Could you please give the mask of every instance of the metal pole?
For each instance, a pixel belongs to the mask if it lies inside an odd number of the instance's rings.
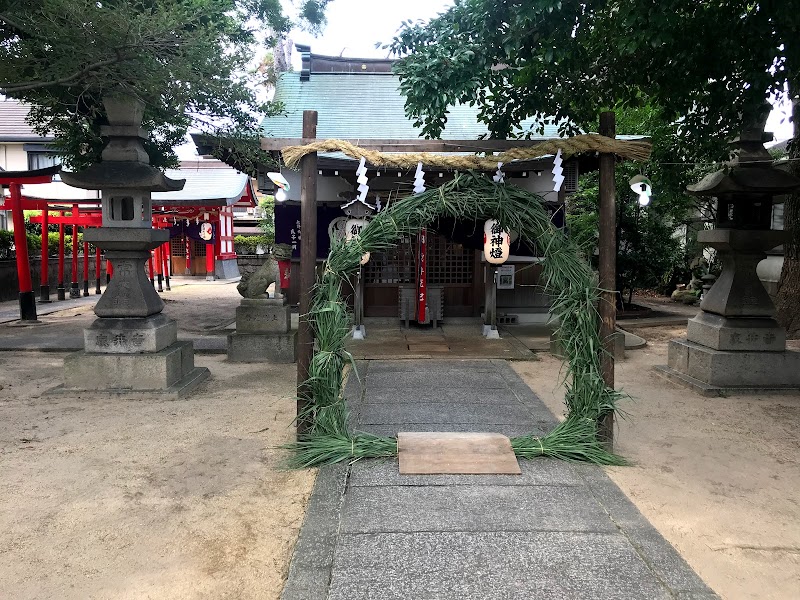
[[[311,290],[316,280],[317,228],[317,152],[307,154],[301,160],[301,226],[300,269],[300,299],[299,308],[300,316],[297,343],[297,415],[303,414],[312,400],[308,396],[309,392],[304,384],[308,377],[308,372],[313,350],[313,333],[307,318],[311,304]],[[302,135],[305,140],[316,138],[317,111],[303,111],[303,122]],[[299,438],[309,430],[310,422],[300,418],[297,422],[297,434]]]
[[[601,289],[599,311],[601,321],[600,326],[600,334],[604,351],[601,357],[601,370],[604,381],[607,387],[614,389],[614,355],[616,320],[616,222],[615,155],[610,153],[601,153],[600,158],[599,183],[600,206],[599,215],[599,285]],[[599,415],[598,428],[599,437],[610,450],[613,446],[613,412]],[[600,113],[600,134],[611,138],[615,138],[615,113],[610,111]]]

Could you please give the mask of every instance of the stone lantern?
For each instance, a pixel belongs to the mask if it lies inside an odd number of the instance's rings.
[[[788,232],[770,229],[774,196],[789,194],[800,187],[800,180],[788,173],[773,167],[771,157],[762,144],[772,136],[763,132],[763,122],[745,130],[732,144],[734,157],[723,169],[707,176],[698,183],[687,188],[691,195],[717,198],[716,229],[698,232],[698,242],[716,249],[723,266],[721,276],[705,295],[700,305],[701,312],[688,322],[686,339],[674,340],[669,343],[668,366],[659,368],[671,377],[710,395],[726,391],[734,391],[800,387],[800,353],[786,350],[785,331],[775,320],[775,307],[757,275],[756,267],[770,249],[782,244],[789,236]]]
[[[144,391],[184,393],[209,376],[208,369],[194,367],[193,346],[191,342],[177,342],[177,323],[161,313],[164,304],[146,275],[145,266],[151,250],[168,241],[169,232],[152,228],[151,192],[181,190],[186,180],[170,180],[158,169],[149,164],[149,157],[142,143],[150,133],[141,127],[145,104],[131,96],[118,95],[103,98],[109,123],[100,130],[108,142],[102,153],[102,161],[80,172],[61,172],[62,181],[74,187],[102,191],[102,228],[85,230],[84,239],[103,249],[113,268],[113,276],[93,311],[98,317],[84,333],[84,351],[69,355],[65,360],[65,389],[82,390]]]

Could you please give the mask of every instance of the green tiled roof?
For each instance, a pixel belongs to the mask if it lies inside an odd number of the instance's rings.
[[[302,136],[302,114],[304,110],[318,110],[317,138],[412,139],[420,136],[422,129],[414,126],[404,113],[404,97],[399,93],[399,78],[389,74],[361,74],[311,73],[309,81],[301,82],[299,72],[288,72],[280,75],[276,85],[275,100],[284,103],[286,115],[265,118],[262,122],[261,133],[264,137],[294,138]],[[477,120],[478,107],[459,105],[450,109],[442,139],[475,139],[488,133],[488,128]],[[558,138],[557,126],[545,126],[544,135],[533,137]],[[523,122],[523,130],[528,129],[533,123],[533,119]]]

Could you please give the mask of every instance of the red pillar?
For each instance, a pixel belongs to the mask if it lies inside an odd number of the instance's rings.
[[[65,260],[65,225],[61,222],[59,225],[59,238],[58,261],[58,275],[57,298],[59,300],[65,300],[65,287],[64,282]],[[65,212],[61,211],[61,217],[63,218]]]
[[[150,256],[148,260],[148,268],[149,278],[151,282],[151,284],[155,287],[154,269],[153,262],[153,257],[152,252],[151,250]]]
[[[170,242],[166,242],[162,247],[162,269],[165,281],[165,287],[166,291],[171,291],[170,280],[170,269],[171,267],[169,258],[170,246]]]
[[[89,264],[89,243],[85,240],[83,243],[83,285],[84,289],[83,294],[84,297],[89,296],[89,284],[88,280]]]
[[[50,303],[49,292],[49,241],[48,237],[49,213],[46,206],[42,211],[42,233],[41,256],[40,298],[40,303]]]
[[[11,206],[14,229],[14,239],[19,286],[20,319],[24,321],[33,321],[37,320],[35,297],[33,293],[28,253],[27,240],[21,198],[21,187],[19,183],[10,183]]]
[[[96,285],[95,294],[100,296],[101,292],[101,272],[102,268],[101,251],[99,247],[96,247],[95,267],[96,281]]]
[[[78,280],[78,251],[79,247],[78,234],[78,225],[72,225],[72,261],[71,266],[72,268],[70,294],[70,298],[76,298],[80,297],[80,294]],[[78,211],[74,208],[72,212],[72,216],[77,216]]]
[[[157,291],[163,292],[163,274],[162,269],[163,269],[162,246],[157,246],[154,251],[155,257],[155,264],[154,264],[157,281]]]
[[[106,267],[107,283],[109,283],[113,275],[113,265],[110,260],[106,260]]]
[[[206,245],[206,281],[213,281],[215,278],[214,243],[209,241]]]

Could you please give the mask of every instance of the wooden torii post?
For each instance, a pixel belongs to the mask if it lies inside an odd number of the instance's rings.
[[[599,186],[600,190],[600,210],[599,239],[601,300],[599,309],[601,317],[600,334],[604,347],[601,359],[602,376],[607,386],[614,388],[614,333],[616,326],[615,280],[616,276],[616,211],[614,170],[616,157],[613,153],[602,152],[600,156]],[[317,153],[312,151],[301,159],[301,212],[300,321],[298,331],[297,413],[299,418],[308,407],[309,400],[303,384],[308,379],[308,369],[313,353],[313,338],[310,324],[302,317],[310,311],[311,289],[315,282],[317,225],[316,221]],[[384,152],[428,152],[435,153],[480,152],[490,153],[539,145],[549,140],[495,140],[355,139],[343,140],[363,149]],[[303,138],[261,138],[261,149],[267,151],[279,151],[289,146],[305,145],[316,141],[317,111],[303,112]],[[613,414],[601,415],[598,425],[600,437],[610,449],[613,445]],[[615,137],[614,112],[603,112],[601,116],[600,134],[611,138]],[[300,438],[307,432],[309,424],[299,419],[296,433]]]
[[[0,186],[10,188],[10,207],[14,230],[14,239],[19,290],[20,321],[37,321],[36,301],[32,286],[27,243],[27,236],[25,228],[21,188],[22,184],[30,184],[51,183],[53,175],[59,173],[60,165],[43,169],[13,172],[9,171],[0,172]]]

